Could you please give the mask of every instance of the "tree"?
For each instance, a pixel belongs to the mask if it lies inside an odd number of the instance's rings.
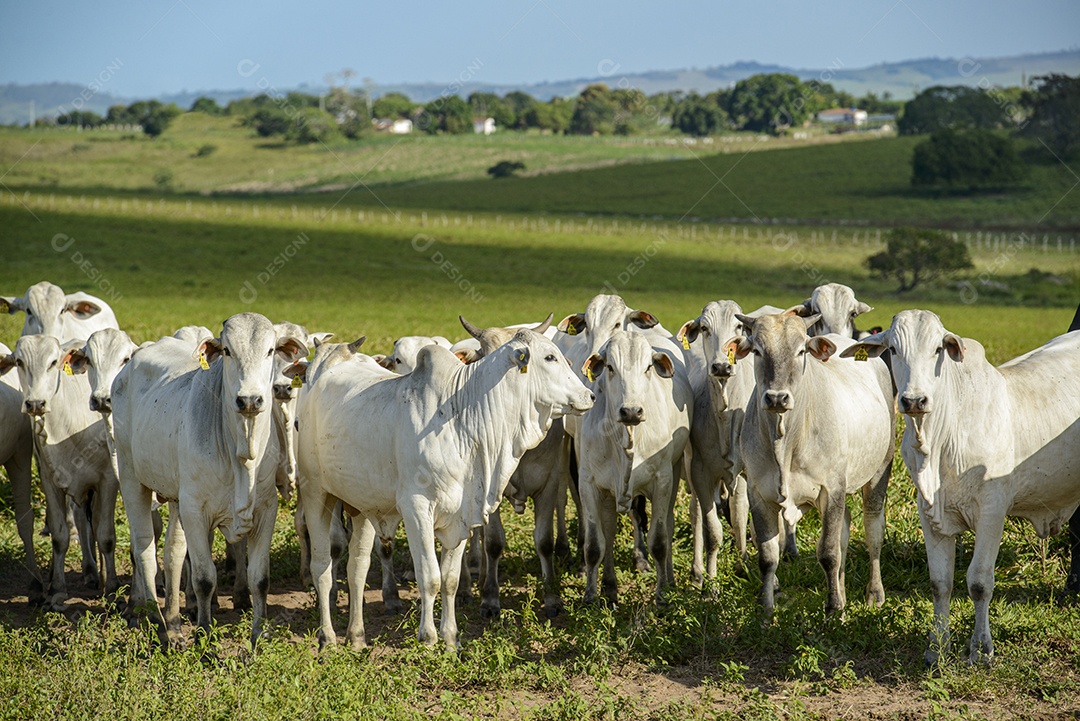
[[[463,99],[456,95],[449,95],[438,98],[424,106],[424,113],[427,121],[420,124],[429,133],[434,134],[440,132],[452,134],[462,134],[472,132],[472,112],[469,106]]]
[[[330,114],[317,108],[304,108],[293,117],[284,134],[285,139],[301,144],[330,141],[338,135],[338,125],[334,117]]]
[[[966,245],[947,234],[939,231],[906,227],[892,229],[887,235],[887,249],[866,259],[865,263],[870,271],[884,279],[893,278],[899,282],[898,292],[910,291],[922,282],[929,282],[942,276],[973,267]]]
[[[514,91],[504,95],[504,101],[510,106],[515,118],[514,128],[523,130],[528,127],[527,115],[537,104],[537,100],[530,95],[520,91]]]
[[[73,110],[57,116],[55,123],[59,126],[93,128],[102,124],[105,120],[99,115],[91,111],[85,111]]]
[[[566,133],[569,129],[575,108],[575,102],[557,97],[546,103],[536,102],[525,114],[527,126],[554,133]]]
[[[210,115],[221,115],[225,112],[214,99],[206,96],[202,96],[195,100],[191,107],[189,112],[201,112]]]
[[[253,128],[260,137],[270,137],[276,135],[283,135],[289,130],[291,119],[284,110],[276,106],[268,105],[257,109],[252,115],[245,119],[245,124]]]
[[[1031,111],[1030,121],[1025,128],[1025,133],[1040,139],[1054,152],[1063,158],[1071,155],[1080,149],[1080,77],[1075,78],[1060,74],[1053,74],[1033,79],[1040,85],[1025,97],[1025,103]]]
[[[382,95],[372,103],[372,114],[374,118],[386,119],[409,118],[418,104],[409,99],[405,94],[392,92]]]
[[[336,123],[341,134],[351,139],[357,139],[371,131],[371,125],[366,94],[362,90],[350,91],[344,86],[331,87],[324,103],[326,112],[332,116]]]
[[[912,185],[917,187],[961,189],[995,188],[1015,184],[1027,178],[1027,169],[1017,153],[1013,141],[1008,137],[987,130],[940,130],[914,148]]]
[[[518,161],[500,161],[499,163],[487,169],[487,173],[494,178],[512,177],[514,172],[525,169],[525,164]]]
[[[587,86],[578,96],[570,122],[569,131],[576,134],[612,134],[615,129],[615,117],[617,106],[610,90],[606,84],[598,83]]]
[[[754,75],[738,82],[731,92],[726,110],[734,123],[740,129],[778,134],[789,127],[800,125],[819,109],[814,91],[802,83],[794,74],[771,73]]]
[[[920,93],[903,107],[903,113],[896,124],[900,135],[924,134],[946,129],[995,129],[1005,127],[1008,117],[1003,107],[985,91],[967,86],[934,86]]]
[[[677,104],[674,110],[672,118],[672,126],[684,133],[697,136],[704,136],[718,133],[726,127],[727,121],[727,115],[714,100],[692,93]]]
[[[494,93],[484,92],[475,92],[470,94],[467,101],[475,117],[493,117],[497,128],[511,129],[515,125],[517,118],[511,104]]]

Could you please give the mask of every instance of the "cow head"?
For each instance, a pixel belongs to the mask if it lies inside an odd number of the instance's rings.
[[[517,331],[509,341],[485,358],[485,362],[508,362],[511,370],[523,378],[537,408],[554,418],[569,414],[578,416],[592,407],[595,398],[592,393],[573,372],[562,353],[552,341],[544,336],[527,329]],[[498,361],[499,357],[506,357],[508,361]]]
[[[91,410],[105,414],[111,413],[111,392],[113,380],[139,348],[125,332],[117,329],[104,329],[92,333],[83,347],[71,349],[61,363],[66,362],[75,374],[87,373],[91,388],[89,406]]]
[[[898,404],[901,412],[912,417],[922,416],[933,411],[935,392],[948,363],[964,361],[965,345],[963,339],[945,329],[938,315],[930,311],[920,310],[903,310],[894,317],[890,328],[851,346],[841,353],[841,357],[876,357],[886,350],[891,350],[891,369],[898,393]]]
[[[63,337],[63,322],[67,314],[81,320],[89,319],[101,312],[102,308],[93,298],[82,293],[66,295],[61,288],[47,281],[42,281],[30,287],[22,297],[0,297],[0,312],[16,313],[25,311],[26,317],[22,331],[22,335],[39,334],[49,335],[59,338]]]
[[[646,338],[640,335],[617,330],[599,352],[589,357],[582,369],[582,373],[597,382],[600,393],[605,397],[607,416],[627,426],[633,426],[646,421],[645,402],[651,374],[670,379],[674,372],[674,365],[669,355],[654,350]]]
[[[688,321],[681,327],[677,334],[677,339],[687,345],[700,341],[702,345],[709,375],[722,381],[734,375],[736,371],[736,364],[732,362],[735,356],[729,356],[725,349],[728,341],[744,336],[746,332],[744,325],[735,317],[742,312],[740,306],[732,300],[712,301],[704,307],[700,316],[696,319]]]
[[[433,337],[423,336],[404,336],[395,341],[393,350],[389,355],[380,357],[378,361],[380,365],[387,369],[403,375],[411,373],[416,368],[417,358],[420,349],[429,345],[437,345],[450,349],[450,344],[448,340],[440,336]]]
[[[20,337],[13,352],[0,359],[0,375],[16,367],[23,398],[22,412],[28,416],[42,417],[52,409],[51,403],[60,386],[67,357],[72,351],[82,346],[84,342],[79,340],[61,344],[55,337],[39,334],[33,334]]]
[[[756,319],[742,314],[735,316],[749,330],[749,336],[730,340],[724,350],[731,351],[740,359],[753,352],[755,359],[756,396],[759,409],[772,413],[782,414],[794,408],[800,384],[805,373],[808,353],[820,361],[826,361],[836,350],[835,343],[823,337],[808,337],[807,328],[819,320],[816,315],[804,318],[789,314],[762,316]]]
[[[656,326],[659,321],[650,312],[630,309],[619,295],[606,295],[602,294],[594,297],[589,303],[584,313],[567,316],[558,324],[558,330],[571,335],[583,335],[587,344],[588,356],[596,354],[617,329],[626,330],[630,325],[644,330]]]
[[[499,326],[481,328],[471,323],[462,316],[459,316],[459,320],[463,327],[480,345],[480,350],[466,349],[459,350],[456,354],[462,362],[467,363],[475,362],[511,340],[519,329]],[[553,314],[549,314],[545,320],[528,329],[542,335],[549,329],[553,318]]]
[[[302,380],[305,374],[298,372],[297,361],[288,359],[285,354],[278,354],[274,355],[274,377],[272,385],[273,396],[275,400],[284,403],[292,400],[295,396],[294,378],[299,375]],[[283,321],[274,324],[274,328],[278,338],[288,338],[305,339],[308,348],[316,348],[330,339],[334,334],[326,332],[309,333],[305,327],[291,322]]]
[[[819,316],[819,320],[807,329],[808,335],[815,336],[833,333],[849,338],[855,338],[855,317],[874,309],[870,306],[856,299],[853,290],[846,285],[831,283],[816,287],[811,297],[788,310],[801,317]]]

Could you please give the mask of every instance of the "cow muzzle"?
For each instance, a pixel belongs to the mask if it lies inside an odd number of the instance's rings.
[[[790,392],[782,390],[766,390],[763,394],[763,404],[766,411],[777,413],[782,413],[793,409],[793,399]]]
[[[101,413],[110,413],[112,409],[111,404],[111,397],[107,397],[91,396],[89,403],[90,410]]]
[[[46,411],[46,400],[25,400],[23,406],[22,412],[29,416],[40,417],[44,415]]]
[[[643,407],[630,407],[624,406],[619,409],[618,418],[619,423],[629,426],[635,426],[641,423],[646,419]]]
[[[718,362],[711,364],[709,372],[712,377],[720,379],[727,379],[734,375],[734,369],[730,363],[722,362]]]
[[[930,399],[924,394],[902,394],[899,399],[899,403],[900,409],[903,414],[911,416],[918,415],[923,415],[931,411],[931,406]]]
[[[256,396],[237,396],[236,403],[238,411],[242,414],[247,415],[255,415],[262,412],[264,405],[264,399],[262,395]]]
[[[273,387],[273,395],[276,400],[283,401],[288,401],[292,399],[292,389],[291,384],[275,384]]]

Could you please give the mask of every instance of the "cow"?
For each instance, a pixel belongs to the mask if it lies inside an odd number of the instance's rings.
[[[562,419],[555,419],[542,442],[524,454],[504,491],[504,497],[511,501],[516,513],[523,513],[528,499],[533,499],[534,521],[533,539],[544,583],[543,607],[547,618],[556,617],[563,609],[559,579],[555,569],[554,554],[567,555],[569,550],[566,534],[565,515],[558,512],[559,505],[565,505],[568,442],[565,442]],[[500,595],[499,565],[506,542],[500,508],[492,512],[483,530],[483,555],[480,568],[481,616],[487,618],[498,616],[501,608]],[[459,315],[459,321],[477,344],[476,350],[455,343],[456,354],[463,362],[472,363],[477,361],[512,339],[518,329],[525,327],[551,338],[555,330],[549,326],[554,316],[549,315],[541,324],[480,328]],[[557,537],[555,531],[555,520],[559,516]],[[463,353],[461,348],[469,348],[469,353]]]
[[[858,330],[855,325],[855,320],[858,316],[873,310],[871,306],[857,299],[853,290],[848,286],[836,283],[830,283],[816,287],[810,297],[792,309],[799,317],[819,316],[818,321],[806,331],[810,337],[832,333],[859,340],[882,330],[879,326],[868,330]]]
[[[408,374],[414,369],[417,355],[420,349],[429,345],[437,345],[447,349],[451,349],[451,342],[442,336],[405,336],[396,340],[391,354],[387,356],[375,356],[377,362],[385,368],[400,374]]]
[[[443,602],[441,636],[450,649],[458,647],[455,599],[464,545],[472,527],[483,525],[500,501],[505,486],[524,452],[540,443],[554,418],[567,413],[580,413],[592,406],[593,396],[572,373],[554,342],[525,329],[478,363],[464,365],[446,349],[435,345],[421,348],[412,374],[373,381],[356,363],[341,363],[325,370],[317,369],[301,401],[299,443],[301,487],[312,545],[312,572],[316,582],[321,623],[319,634],[321,646],[337,643],[330,616],[329,593],[331,587],[329,532],[335,498],[342,500],[348,513],[366,521],[353,531],[349,555],[350,616],[347,640],[354,649],[365,645],[362,589],[376,532],[383,540],[391,538],[399,522],[404,521],[421,600],[419,638],[422,643],[436,642],[433,602],[441,588]],[[441,572],[435,549],[436,536],[443,545]]]
[[[1070,570],[1066,582],[1065,590],[1067,594],[1080,595],[1080,508],[1073,515],[1069,522],[1070,548]],[[1069,328],[1069,332],[1080,330],[1080,305]]]
[[[585,361],[582,371],[595,383],[595,392],[602,400],[583,416],[578,439],[581,507],[585,530],[586,589],[583,600],[591,603],[597,596],[599,563],[603,562],[603,594],[612,605],[618,600],[613,551],[616,531],[616,512],[630,513],[633,498],[641,496],[651,499],[652,513],[647,542],[657,569],[656,599],[663,603],[665,590],[674,584],[672,545],[675,501],[678,489],[679,470],[689,438],[693,411],[693,394],[684,366],[676,364],[671,353],[653,347],[644,335],[616,329],[605,344]]]
[[[209,633],[216,576],[210,545],[212,532],[219,527],[230,544],[248,539],[248,582],[253,594],[252,645],[261,637],[266,616],[270,545],[277,506],[276,474],[280,451],[270,410],[275,354],[293,360],[307,356],[306,338],[278,335],[269,320],[257,313],[241,313],[226,319],[219,337],[202,339],[194,349],[184,340],[166,337],[138,352],[113,382],[113,416],[121,490],[127,512],[138,573],[133,580],[132,601],[136,605],[153,603],[152,616],[162,641],[179,643],[178,574],[185,554],[189,552],[197,605],[197,624],[202,633]],[[163,618],[148,580],[154,578],[157,567],[150,505],[154,494],[177,503],[180,525],[174,530],[171,518],[166,550],[167,608]]]
[[[90,508],[88,527],[79,534],[84,582],[93,589],[99,587],[95,545],[100,548],[104,569],[104,592],[111,595],[119,588],[115,567],[115,536],[114,517],[118,484],[109,455],[105,425],[98,414],[89,409],[90,386],[85,377],[74,375],[70,363],[71,356],[84,342],[77,340],[62,344],[53,336],[34,334],[21,336],[12,353],[0,358],[0,374],[17,367],[23,402],[23,412],[30,417],[36,455],[46,499],[46,518],[52,540],[52,563],[46,605],[61,610],[67,599],[64,564],[70,538],[66,514],[69,503],[79,508]]]
[[[805,331],[820,319],[815,314],[807,318],[786,314],[755,317],[736,315],[750,333],[729,342],[726,349],[740,359],[753,352],[756,386],[747,408],[739,444],[746,467],[761,577],[761,604],[767,618],[771,618],[775,604],[776,570],[779,558],[778,511],[788,523],[795,524],[810,506],[816,507],[823,521],[816,554],[824,571],[828,589],[825,612],[841,612],[846,604],[845,565],[850,525],[846,496],[861,490],[866,541],[870,559],[870,579],[865,593],[869,605],[881,605],[885,598],[880,571],[880,554],[885,528],[884,509],[893,453],[895,421],[890,379],[882,361],[862,363],[833,357],[854,341],[838,335],[808,337]]]
[[[61,288],[47,281],[43,281],[31,286],[21,297],[0,296],[0,313],[25,312],[26,316],[21,335],[40,334],[54,336],[62,342],[79,338],[86,339],[95,331],[106,328],[119,328],[113,311],[105,301],[82,292],[65,294]]]
[[[43,586],[35,554],[33,534],[34,515],[31,502],[32,492],[32,471],[33,439],[29,417],[22,412],[23,399],[17,374],[0,375],[0,465],[4,466],[11,484],[13,504],[18,532],[23,544],[24,554],[23,563],[29,577],[28,602],[35,604],[43,601]],[[11,355],[11,350],[0,342],[0,359]]]
[[[719,496],[732,530],[737,554],[736,571],[745,575],[749,557],[746,543],[749,514],[747,483],[740,454],[739,441],[746,406],[752,395],[755,381],[752,369],[738,367],[734,357],[725,356],[724,347],[729,340],[744,334],[744,327],[735,316],[744,312],[734,300],[719,300],[708,303],[697,318],[683,324],[676,336],[687,351],[688,374],[695,396],[691,441],[693,452],[690,475],[695,499],[701,499],[701,515],[695,518],[694,556],[692,565],[695,583],[700,584],[705,576],[715,578],[717,553],[722,536],[714,500]],[[785,527],[784,555],[790,557],[798,556],[794,530]],[[781,312],[779,308],[764,306],[748,314],[752,317]]]
[[[991,662],[994,650],[989,623],[989,606],[993,592],[996,560],[1007,515],[1029,519],[1040,539],[1057,532],[1080,505],[1080,464],[1077,460],[1080,434],[1080,332],[1067,333],[1030,352],[994,368],[979,343],[946,330],[938,314],[925,310],[905,310],[895,315],[889,329],[845,350],[842,355],[866,358],[890,349],[900,410],[906,417],[901,453],[917,489],[918,507],[925,540],[934,606],[934,619],[924,660],[935,665],[949,641],[949,608],[953,583],[956,536],[970,529],[975,532],[975,546],[965,580],[976,611],[974,629],[968,648],[969,663]]]

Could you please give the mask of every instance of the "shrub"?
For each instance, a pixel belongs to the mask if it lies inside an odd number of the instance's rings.
[[[960,241],[941,231],[904,227],[892,229],[886,236],[887,250],[866,258],[865,262],[870,272],[884,278],[895,278],[899,283],[898,292],[905,292],[915,288],[919,283],[933,280],[941,276],[973,267],[967,247]]]
[[[980,188],[1008,186],[1021,181],[1027,176],[1027,169],[1017,153],[1013,141],[1009,138],[986,130],[971,130],[965,131],[941,130],[931,135],[929,139],[916,146],[913,155],[913,172],[911,182],[915,187],[938,187],[973,190]]]
[[[524,163],[517,161],[500,161],[499,163],[487,169],[487,173],[494,178],[512,177],[515,171],[526,169]]]

